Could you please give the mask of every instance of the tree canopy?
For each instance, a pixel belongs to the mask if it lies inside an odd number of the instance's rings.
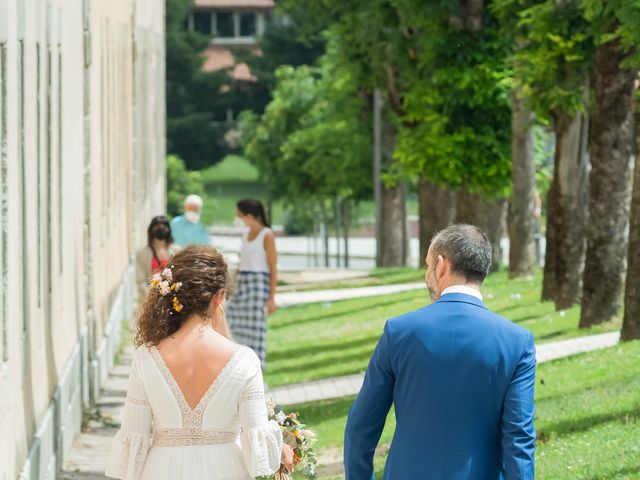
[[[273,98],[261,116],[248,111],[242,115],[240,125],[242,142],[245,147],[245,153],[256,165],[264,178],[270,186],[274,198],[282,198],[292,203],[304,199],[317,200],[339,196],[359,200],[371,194],[371,164],[369,120],[362,110],[362,105],[358,98],[353,96],[354,86],[348,72],[342,70],[325,57],[318,67],[303,66],[296,68],[289,66],[282,67],[276,71],[276,87],[273,93]]]
[[[377,87],[383,91],[397,134],[394,156],[398,161],[389,173],[401,176],[423,176],[439,183],[481,191],[491,194],[503,192],[508,186],[510,170],[509,142],[510,108],[509,104],[510,72],[506,60],[510,45],[502,38],[496,19],[489,10],[481,12],[481,28],[466,28],[469,21],[457,7],[458,2],[430,1],[426,7],[425,2],[406,0],[360,0],[315,2],[311,0],[291,0],[283,4],[308,33],[313,34],[322,29],[329,29],[340,46],[337,56],[344,68],[348,69],[358,88],[370,93]]]

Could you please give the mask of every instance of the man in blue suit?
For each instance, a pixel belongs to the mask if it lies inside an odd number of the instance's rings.
[[[482,301],[480,287],[491,266],[491,246],[485,235],[473,225],[454,225],[440,232],[433,238],[426,259],[426,284],[434,304],[389,320],[370,361],[363,386],[349,413],[345,435],[344,460],[347,480],[373,480],[373,457],[390,408],[394,403],[397,424],[384,471],[384,479],[395,480],[533,480],[535,441],[534,419],[535,347],[531,333],[487,310]]]

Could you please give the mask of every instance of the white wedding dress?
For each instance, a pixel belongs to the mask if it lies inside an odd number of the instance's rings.
[[[282,445],[282,435],[277,423],[268,420],[260,361],[253,351],[243,346],[232,357],[193,410],[186,401],[179,387],[157,349],[142,347],[134,352],[131,372],[121,427],[114,439],[105,474],[110,477],[131,480],[247,480],[258,476],[271,475],[279,468]]]

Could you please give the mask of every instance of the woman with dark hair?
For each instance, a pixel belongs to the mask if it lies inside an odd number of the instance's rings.
[[[138,287],[138,300],[140,304],[145,297],[148,287],[148,281],[152,274],[166,267],[171,258],[179,249],[174,243],[169,220],[163,215],[153,217],[147,229],[147,245],[138,251],[136,255],[136,280]]]
[[[222,255],[212,247],[192,245],[177,253],[167,267],[151,276],[149,291],[138,319],[132,363],[121,427],[113,441],[106,468],[106,476],[128,480],[248,480],[261,476],[271,476],[283,465],[289,472],[293,466],[293,450],[285,444],[278,424],[268,419],[260,360],[251,349],[236,344],[228,338],[224,309],[228,277],[227,265]]]
[[[264,370],[266,355],[266,315],[276,312],[275,295],[277,280],[277,255],[274,234],[271,229],[262,202],[252,199],[245,199],[237,202],[237,217],[247,229],[243,234],[239,268],[235,290],[227,309],[231,331],[236,341],[253,349],[260,358]]]

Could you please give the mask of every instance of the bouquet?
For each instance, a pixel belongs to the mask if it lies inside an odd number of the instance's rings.
[[[313,448],[317,440],[315,433],[307,429],[305,425],[300,422],[296,413],[285,414],[280,406],[275,406],[269,401],[267,405],[270,420],[276,421],[280,426],[283,435],[284,443],[288,445],[293,449],[294,457],[294,470],[300,473],[302,477],[311,480],[316,480],[316,471],[317,461]],[[261,477],[261,480],[293,480],[292,472],[288,472],[283,466],[271,477]]]

